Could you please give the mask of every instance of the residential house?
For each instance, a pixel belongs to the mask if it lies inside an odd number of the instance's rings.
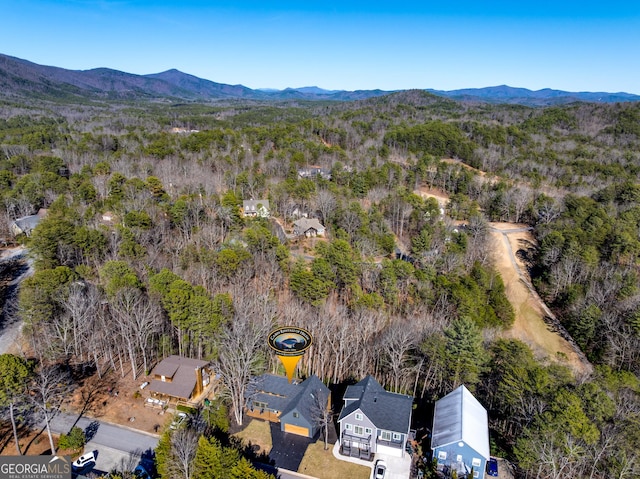
[[[173,127],[171,130],[172,133],[196,133],[200,131],[200,130],[195,129],[191,129],[183,127]]]
[[[117,217],[114,213],[110,211],[107,211],[101,214],[101,221],[106,224],[112,224],[117,221]]]
[[[151,378],[148,390],[155,396],[165,397],[170,400],[189,402],[199,396],[210,383],[211,371],[208,367],[207,361],[188,358],[176,355],[172,355],[164,359],[155,366],[151,373]]]
[[[301,178],[309,178],[314,179],[320,177],[327,180],[331,180],[331,170],[327,168],[323,168],[319,166],[309,166],[309,167],[298,169],[298,176]]]
[[[46,216],[47,210],[45,209],[40,209],[37,214],[33,215],[24,216],[13,221],[10,226],[11,232],[16,236],[23,234],[29,236],[34,228],[39,224],[40,220]]]
[[[286,377],[269,374],[265,374],[258,377],[249,387],[246,394],[246,416],[263,419],[279,423],[282,431],[313,438],[320,429],[321,423],[320,419],[322,408],[329,409],[330,399],[330,391],[320,380],[317,376],[313,375],[301,382],[294,382],[290,383]]]
[[[486,463],[490,456],[487,411],[463,384],[436,402],[435,406],[431,445],[438,469],[449,476],[455,470],[458,477],[464,477],[472,471],[474,478],[484,478]]]
[[[246,217],[260,217],[265,218],[269,217],[270,213],[269,208],[269,201],[265,199],[260,200],[243,200],[243,215]]]
[[[358,457],[363,459],[372,460],[375,453],[381,453],[399,457],[404,457],[410,430],[413,397],[386,391],[373,376],[369,375],[354,385],[348,386],[344,395],[344,404],[338,420],[340,427],[340,454]]]
[[[296,236],[303,236],[307,237],[324,236],[325,232],[325,227],[315,218],[300,218],[293,223],[293,234]]]

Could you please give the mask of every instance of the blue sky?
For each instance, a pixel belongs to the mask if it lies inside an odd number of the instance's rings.
[[[425,0],[421,2],[327,1],[317,3],[284,1],[274,2],[182,0],[0,0],[0,52],[41,64],[79,70],[106,67],[137,74],[157,73],[172,68],[219,83],[240,84],[253,88],[284,88],[316,85],[328,89],[376,89],[391,90],[415,88],[452,89],[493,86],[502,84],[533,89],[550,88],[574,91],[598,91],[640,93],[640,2],[633,0],[586,1],[466,1],[450,2]]]

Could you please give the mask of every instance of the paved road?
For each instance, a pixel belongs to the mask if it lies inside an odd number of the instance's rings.
[[[19,286],[22,280],[33,274],[32,261],[26,257],[26,250],[23,246],[0,251],[0,262],[17,262],[18,267],[13,271],[14,275],[7,284],[4,292],[5,296],[4,308],[0,311],[0,354],[9,353],[17,353],[17,342],[20,332],[22,326],[22,322],[16,314],[18,293]]]
[[[154,450],[159,442],[159,437],[151,434],[109,423],[102,422],[91,418],[81,417],[79,420],[77,415],[61,413],[54,418],[51,424],[52,431],[56,433],[68,433],[72,426],[77,426],[84,430],[88,440],[94,444],[104,446],[127,453],[141,453],[149,449]]]

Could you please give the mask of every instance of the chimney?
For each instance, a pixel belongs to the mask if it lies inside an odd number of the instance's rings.
[[[203,392],[203,385],[202,368],[199,367],[195,369],[196,379],[196,384],[194,392],[195,397]]]

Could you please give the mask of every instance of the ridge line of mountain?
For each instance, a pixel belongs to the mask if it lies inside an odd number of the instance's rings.
[[[382,96],[406,90],[387,91],[378,89],[372,90],[326,90],[316,86],[292,88],[281,90],[267,88],[252,89],[243,85],[230,85],[203,79],[176,69],[170,69],[159,73],[139,75],[103,67],[86,70],[70,70],[58,67],[41,65],[18,58],[0,54],[0,95],[7,97],[22,97],[39,96],[61,99],[85,98],[92,99],[167,99],[201,101],[241,99],[254,100],[271,100],[350,101]],[[522,88],[501,85],[491,87],[462,89],[447,91],[431,89],[421,89],[429,93],[461,101],[492,103],[507,103],[540,106],[569,103],[579,101],[604,103],[640,101],[640,96],[623,92],[571,92],[547,88],[535,91]]]

